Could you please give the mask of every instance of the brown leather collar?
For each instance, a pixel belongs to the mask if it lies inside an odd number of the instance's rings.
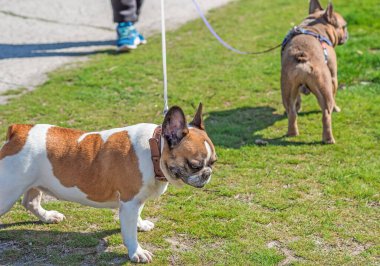
[[[169,182],[168,181],[165,177],[160,167],[161,149],[161,136],[162,130],[161,126],[158,126],[154,131],[152,138],[149,139],[150,148],[151,152],[151,157],[153,164],[155,175],[156,180],[165,182]]]

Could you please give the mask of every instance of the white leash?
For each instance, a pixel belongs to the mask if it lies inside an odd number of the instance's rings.
[[[168,91],[167,72],[167,64],[166,39],[166,35],[165,16],[165,5],[164,0],[161,0],[161,19],[162,39],[162,53],[163,71],[164,91],[164,108],[163,112],[165,116],[169,108],[168,105],[168,94],[167,96]]]

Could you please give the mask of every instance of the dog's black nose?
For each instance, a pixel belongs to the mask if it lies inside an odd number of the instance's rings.
[[[208,179],[210,177],[211,173],[210,171],[206,171],[202,173],[202,179]]]

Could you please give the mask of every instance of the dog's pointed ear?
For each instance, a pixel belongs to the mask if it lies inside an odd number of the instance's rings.
[[[312,14],[318,11],[322,11],[323,9],[319,1],[320,0],[310,0],[309,5],[309,14]]]
[[[190,123],[191,126],[198,128],[202,130],[204,130],[205,129],[203,121],[203,116],[202,112],[203,108],[202,102],[201,104],[200,102],[196,113],[193,119]]]
[[[172,106],[169,110],[165,116],[162,126],[162,133],[169,145],[171,149],[172,148],[178,144],[188,133],[189,132],[185,116],[181,108],[177,106]]]
[[[335,24],[334,10],[333,5],[330,1],[330,3],[328,5],[327,9],[325,10],[324,17],[328,23],[333,24]]]

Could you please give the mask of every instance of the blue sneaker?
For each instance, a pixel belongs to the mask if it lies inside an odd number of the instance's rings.
[[[137,32],[139,40],[140,40],[140,44],[146,44],[147,42],[147,41],[142,34],[141,34]]]
[[[119,23],[116,30],[117,30],[117,37],[118,37],[117,41],[117,45],[118,51],[128,51],[134,49],[136,49],[139,44],[141,43],[139,35],[134,27],[132,22],[122,22],[120,23]]]

